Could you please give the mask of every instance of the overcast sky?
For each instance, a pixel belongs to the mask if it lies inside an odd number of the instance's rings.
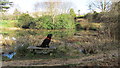
[[[15,8],[11,8],[9,12],[12,13],[16,7],[19,11],[25,12],[28,11],[29,12],[33,12],[35,8],[34,9],[34,4],[38,2],[42,2],[47,1],[49,0],[8,0],[11,1],[15,4],[14,5],[13,7]],[[77,14],[78,10],[80,10],[82,15],[83,14],[84,14],[90,11],[88,9],[88,4],[92,1],[94,0],[56,0],[57,1],[69,2],[73,3],[71,5]],[[64,8],[64,5],[63,6]],[[54,0],[54,1],[55,1],[55,0]]]
[[[33,12],[34,10],[34,4],[37,2],[41,2],[46,1],[48,0],[8,0],[11,1],[14,3],[14,7],[13,5],[14,8],[11,8],[9,11],[11,14],[14,10],[16,8],[21,11],[24,12],[28,11],[29,12]],[[78,9],[79,10],[81,11],[81,14],[85,14],[85,13],[89,12],[88,9],[88,4],[90,0],[61,0],[59,1],[67,2],[71,2],[72,4],[71,5],[74,9],[77,14]],[[55,0],[58,1],[60,0]],[[63,6],[64,8],[64,5]]]

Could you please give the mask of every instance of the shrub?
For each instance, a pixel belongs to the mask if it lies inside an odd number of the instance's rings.
[[[52,22],[52,17],[48,15],[44,15],[46,16],[39,17],[37,20],[36,24],[36,28],[41,29],[41,28],[44,29],[53,29],[54,27],[53,23]]]
[[[99,18],[98,15],[99,17],[99,12],[98,14],[95,10],[94,13],[88,13],[83,17],[87,19],[88,19],[89,22],[98,22]]]
[[[59,14],[61,15],[57,15],[56,18],[56,23],[58,24],[57,27],[59,28],[63,28],[64,30],[64,28],[68,29],[71,28],[75,28],[74,20],[71,15],[67,14]]]
[[[55,19],[54,23],[53,24],[53,20],[52,16],[46,15],[43,16],[35,19],[30,16],[28,15],[30,14],[23,14],[19,17],[18,22],[20,23],[17,23],[17,26],[23,28],[28,28],[43,29],[66,29],[75,28],[74,19],[70,14],[62,14],[55,16],[54,20]]]
[[[55,21],[53,24],[53,20],[51,16],[47,15],[41,17],[37,19],[36,26],[37,29],[65,29],[74,28],[75,27],[74,23],[74,19],[70,16],[72,15],[66,14],[61,14],[56,16],[55,17]]]
[[[30,44],[25,44],[23,45],[24,44],[17,46],[16,50],[16,54],[17,56],[21,56],[22,57],[27,55],[28,53],[29,55],[29,50],[27,50],[27,48],[29,45]]]
[[[69,14],[74,18],[76,15],[73,8],[71,8]]]
[[[23,15],[22,13],[18,19],[18,22],[17,26],[23,28],[34,28],[35,26],[34,18],[33,18],[28,14],[23,13]]]
[[[78,30],[83,29],[80,23],[78,23],[74,26],[76,26],[76,30]]]
[[[88,47],[86,47],[81,51],[85,54],[97,54],[98,53],[98,49],[97,51],[96,47],[90,46]]]
[[[92,21],[93,18],[92,13],[87,13],[84,17],[86,20],[87,18],[89,22],[93,22]]]

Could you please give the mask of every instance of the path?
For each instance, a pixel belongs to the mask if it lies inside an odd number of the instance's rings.
[[[108,59],[112,59],[113,54],[114,56],[118,56],[118,51],[116,50],[112,50],[114,51],[110,51],[106,54],[98,54],[86,57],[74,59],[46,59],[32,60],[21,60],[7,61],[3,61],[3,64],[1,65],[6,66],[57,66],[61,65],[74,64],[89,65],[88,63],[92,64],[91,63],[91,61],[94,62],[95,61],[99,62],[103,62],[104,60],[110,58]],[[114,63],[114,65],[117,65],[117,62],[113,62],[110,64]]]

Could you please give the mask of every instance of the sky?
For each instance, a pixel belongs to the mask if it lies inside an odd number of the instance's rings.
[[[19,11],[26,12],[27,12],[27,11],[31,13],[32,12],[34,11],[34,4],[38,2],[43,2],[48,0],[8,0],[14,3],[13,7],[9,9],[9,13],[11,13],[15,11],[13,10],[17,8]],[[61,0],[59,1],[67,2],[71,2],[72,4],[71,5],[76,13],[78,13],[78,11],[79,9],[81,14],[85,14],[89,12],[88,8],[89,10],[88,5],[90,1],[91,0]],[[58,1],[60,0],[55,0]],[[64,8],[64,5],[63,6]]]

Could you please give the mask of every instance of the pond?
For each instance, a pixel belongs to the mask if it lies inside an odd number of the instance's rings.
[[[85,39],[83,38],[88,38],[87,36],[85,37],[84,36],[82,37],[80,36],[79,38],[75,36],[78,34],[83,34],[87,33],[88,34],[93,34],[97,32],[93,31],[83,31],[85,30],[76,31],[75,29],[71,29],[65,30],[67,29],[57,30],[45,30],[29,29],[25,29],[15,30],[11,30],[3,29],[5,30],[1,30],[0,33],[3,37],[2,42],[3,40],[2,44],[3,42],[2,48],[4,49],[1,49],[5,52],[16,51],[16,55],[17,55],[19,51],[20,55],[22,52],[23,56],[26,55],[27,51],[28,52],[25,48],[32,45],[32,46],[36,46],[41,44],[41,43],[48,34],[53,34],[52,41],[50,44],[50,46],[52,46],[59,47],[59,48],[57,48],[61,51],[62,51],[67,54],[69,53],[69,55],[74,55],[76,52],[76,54],[78,53],[76,49],[72,48],[75,47],[80,46],[82,42],[81,41]],[[68,47],[65,46],[68,45]],[[62,46],[60,47],[59,46]]]
[[[82,35],[86,33],[87,34],[93,34],[98,32],[94,31],[88,31],[82,30],[78,31],[74,29],[68,29],[54,30],[44,30],[30,29],[25,29],[13,30],[5,29],[1,29],[0,32],[1,36],[2,34],[3,40],[2,41],[6,43],[4,44],[8,44],[5,46],[10,45],[15,45],[11,42],[14,42],[11,40],[23,41],[27,43],[27,42],[31,42],[31,44],[31,45],[37,41],[38,42],[42,41],[48,34],[53,34],[53,35],[52,39],[55,40],[62,40],[60,41],[69,40],[67,39],[71,40],[74,36],[76,36],[78,32],[78,34],[82,34]],[[33,40],[35,42],[32,43]],[[21,43],[23,43],[22,41]],[[10,41],[7,41],[8,40]]]
[[[44,37],[48,35],[46,34],[53,34],[53,37],[56,38],[61,38],[66,37],[73,36],[76,31],[74,29],[64,30],[66,29],[60,30],[43,30],[29,29],[23,29],[19,30],[1,30],[0,32],[3,36],[7,37],[5,36],[14,37],[20,37],[33,35],[34,36],[39,36],[40,35]]]
[[[28,43],[31,42],[31,45],[33,44],[34,46],[34,44],[35,43],[30,41],[34,41],[36,42],[37,40],[37,44],[41,42],[48,34],[53,34],[52,40],[53,39],[59,40],[65,38],[72,37],[76,31],[77,30],[72,29],[66,30],[65,29],[59,30],[44,30],[30,29],[25,29],[13,30],[5,29],[1,29],[0,32],[0,34],[3,36],[0,38],[4,39],[2,41],[4,42],[2,42],[5,47],[6,45],[5,49],[6,47],[8,51],[9,47],[10,44],[10,46],[17,45],[22,45],[22,43],[26,43],[24,42]],[[16,41],[15,40],[19,41],[19,43],[15,44]],[[28,39],[30,40],[27,40]],[[4,48],[3,49],[4,51]]]

